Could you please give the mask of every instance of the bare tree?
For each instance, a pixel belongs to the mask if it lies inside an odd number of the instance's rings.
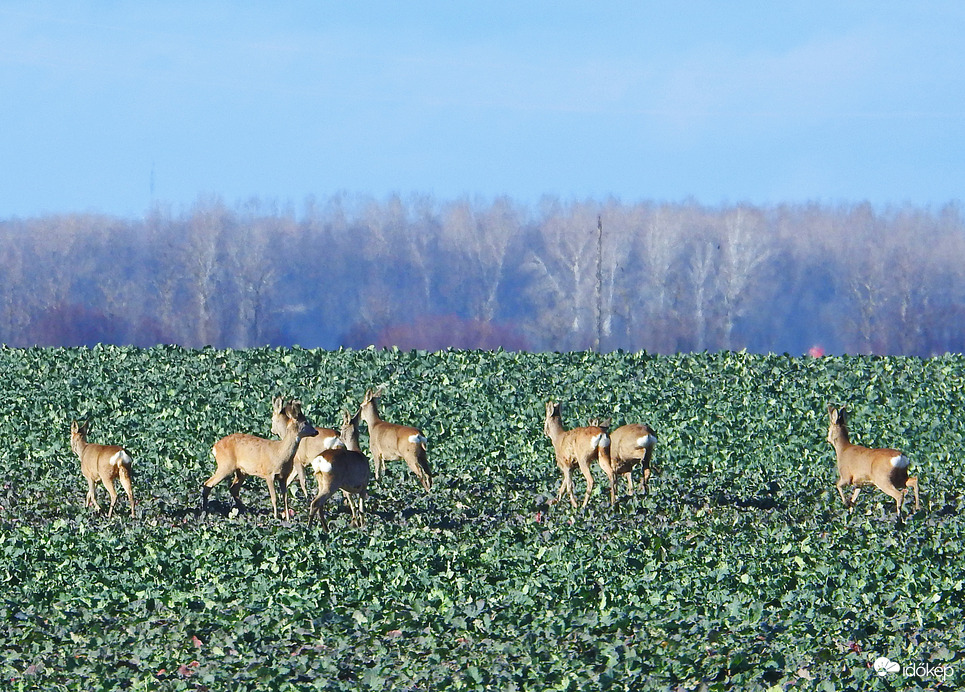
[[[765,264],[773,254],[770,239],[766,237],[766,229],[760,213],[739,206],[723,215],[724,231],[721,243],[720,263],[717,281],[722,313],[722,347],[731,349],[736,347],[733,334],[736,322],[747,314],[754,291],[764,283],[762,274]]]
[[[544,211],[547,215],[539,226],[538,246],[531,248],[524,267],[533,277],[532,291],[538,312],[538,323],[532,339],[548,339],[555,349],[586,348],[592,339],[597,236],[596,235],[597,210],[587,205],[574,205],[564,210],[558,203],[546,202]]]

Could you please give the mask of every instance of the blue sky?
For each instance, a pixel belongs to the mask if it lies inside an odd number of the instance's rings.
[[[180,209],[213,194],[232,204],[254,197],[300,208],[307,196],[429,194],[439,200],[504,195],[529,204],[548,194],[562,198],[679,201],[692,198],[704,204],[805,202],[939,205],[962,198],[965,168],[965,2],[812,1],[802,2],[419,2],[13,2],[0,3],[0,218],[89,211],[138,217],[156,201]]]

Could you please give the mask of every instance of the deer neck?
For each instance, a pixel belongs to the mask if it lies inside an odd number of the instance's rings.
[[[846,428],[842,426],[836,426],[830,437],[831,443],[837,452],[840,452],[854,445],[850,442],[849,434]]]
[[[291,462],[295,455],[301,438],[298,429],[296,425],[289,425],[286,429],[284,437],[278,443],[276,449],[279,462],[284,465]]]
[[[559,437],[563,434],[564,430],[560,418],[554,416],[546,419],[544,426],[544,432],[551,440],[555,444]]]
[[[71,440],[71,447],[75,454],[81,457],[88,444],[85,438],[81,435],[72,435]]]
[[[346,445],[346,449],[350,451],[361,452],[360,443],[359,445],[358,429],[355,425],[342,431],[343,439]]]
[[[362,407],[362,416],[366,423],[370,431],[377,424],[381,422],[376,404],[372,401]]]

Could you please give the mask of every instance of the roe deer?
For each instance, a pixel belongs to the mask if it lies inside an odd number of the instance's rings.
[[[648,484],[651,473],[651,461],[656,438],[654,431],[647,424],[627,424],[617,428],[610,433],[609,463],[605,465],[601,456],[600,463],[610,482],[611,504],[615,504],[620,475],[625,479],[629,494],[633,495],[632,469],[639,464],[643,473],[639,490],[645,495],[648,491]]]
[[[129,499],[131,517],[135,517],[135,504],[132,486],[132,458],[126,450],[119,446],[88,443],[86,439],[90,426],[88,421],[82,424],[72,420],[70,442],[72,450],[78,455],[81,465],[81,471],[89,483],[84,507],[93,506],[97,512],[101,512],[101,508],[96,499],[96,486],[98,482],[103,483],[110,497],[108,518],[112,517],[117,498],[114,482],[119,479]]]
[[[284,412],[287,418],[284,437],[280,440],[270,440],[242,433],[231,434],[218,441],[212,449],[217,465],[216,471],[202,486],[201,512],[206,512],[208,496],[213,487],[229,476],[235,475],[229,488],[237,509],[244,508],[239,495],[241,487],[247,475],[258,476],[267,482],[274,517],[278,516],[277,502],[274,484],[276,478],[280,480],[286,520],[289,512],[288,502],[287,481],[291,473],[293,460],[299,441],[303,438],[317,435],[316,431],[305,417],[299,401],[292,401],[286,404],[278,397],[272,403],[276,413]]]
[[[340,438],[338,432],[333,429],[316,427],[317,435],[302,439],[298,445],[293,461],[293,468],[287,479],[287,484],[289,488],[293,487],[293,481],[297,478],[306,501],[309,496],[307,492],[305,467],[310,465],[311,461],[325,450],[339,448],[345,448],[345,444]],[[276,397],[273,401],[272,432],[280,438],[284,436],[289,418],[284,414],[284,400],[280,397]],[[282,402],[280,407],[277,402]]]
[[[592,426],[564,430],[561,419],[561,405],[551,400],[546,403],[546,413],[543,432],[552,440],[557,464],[564,476],[554,504],[560,501],[566,492],[574,508],[577,507],[571,473],[574,468],[578,466],[586,481],[587,487],[581,508],[585,507],[588,502],[594,483],[590,465],[596,458],[605,470],[609,465],[609,453],[610,439],[605,429],[601,426]]]
[[[310,504],[308,525],[310,529],[315,514],[319,515],[323,528],[327,532],[327,523],[323,509],[330,496],[337,490],[341,490],[351,512],[353,526],[361,526],[364,522],[364,501],[367,496],[367,489],[370,473],[369,459],[361,452],[358,439],[360,412],[351,417],[347,412],[343,412],[343,420],[340,435],[345,442],[345,448],[337,448],[325,450],[315,457],[310,464],[318,485],[317,494]],[[357,511],[350,494],[359,495]]]
[[[836,408],[829,403],[828,410],[830,420],[827,440],[835,448],[839,478],[836,484],[840,496],[846,507],[853,509],[861,486],[872,484],[896,500],[896,512],[900,518],[903,501],[908,488],[913,488],[915,497],[915,510],[920,509],[919,489],[917,477],[908,477],[909,458],[897,450],[888,448],[872,449],[850,443],[845,407]],[[845,497],[844,488],[848,485],[855,485],[850,501]]]
[[[375,477],[380,479],[385,469],[385,461],[404,460],[411,471],[415,474],[426,491],[431,489],[432,479],[431,472],[427,459],[427,439],[417,428],[385,422],[379,417],[378,402],[382,391],[368,390],[363,399],[360,409],[361,415],[368,427],[371,456],[375,466]]]

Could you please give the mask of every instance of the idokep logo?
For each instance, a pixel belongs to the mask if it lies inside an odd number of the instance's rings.
[[[908,664],[903,666],[881,655],[873,662],[872,667],[879,677],[885,677],[900,673],[906,677],[916,677],[922,679],[934,679],[944,682],[954,675],[954,667],[950,665]]]
[[[884,677],[890,674],[900,672],[900,665],[896,662],[892,661],[886,657],[883,656],[876,659],[873,664],[873,668],[879,677]]]

